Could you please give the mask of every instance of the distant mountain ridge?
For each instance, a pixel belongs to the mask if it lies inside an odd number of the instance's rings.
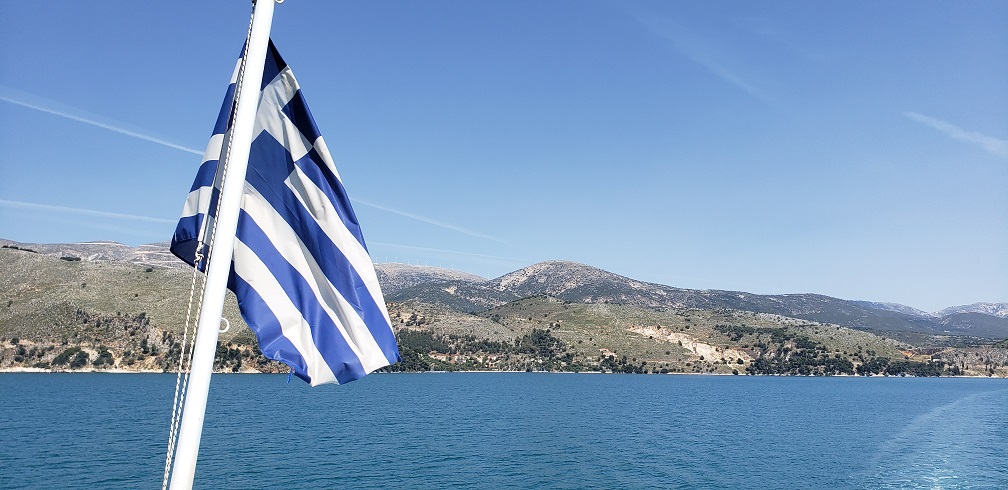
[[[0,246],[30,251],[46,255],[61,257],[74,257],[89,261],[102,261],[123,262],[160,267],[188,268],[188,266],[169,251],[169,242],[161,242],[131,247],[117,242],[107,241],[101,241],[59,244],[45,244],[23,243],[10,240],[0,239]]]
[[[934,316],[942,317],[957,314],[977,313],[982,314],[995,316],[1001,318],[1008,318],[1008,303],[975,303],[969,305],[959,306],[947,308],[935,313]]]
[[[457,281],[465,283],[472,283],[485,282],[485,278],[472,274],[453,270],[427,266],[412,265],[399,263],[375,263],[376,274],[385,293],[398,291],[426,283],[444,281]]]
[[[938,311],[929,313],[912,307],[895,303],[888,303],[865,301],[855,301],[864,306],[881,310],[903,313],[916,316],[940,318],[957,314],[977,313],[1002,318],[1008,318],[1008,303],[991,303],[981,302],[965,305],[946,308]]]
[[[761,295],[735,291],[685,289],[639,281],[579,263],[566,261],[541,262],[485,282],[431,281],[393,292],[388,299],[396,301],[412,300],[439,305],[466,312],[474,312],[501,305],[522,297],[546,295],[572,303],[621,304],[660,310],[669,309],[727,309],[772,314],[878,332],[917,332],[929,334],[1001,338],[1008,337],[1008,319],[974,311],[968,307],[961,307],[969,313],[935,316],[901,305],[845,300],[817,294]]]
[[[1008,303],[979,303],[948,308],[933,314],[898,304],[840,299],[817,294],[760,295],[736,291],[686,289],[640,281],[583,264],[567,261],[545,261],[489,280],[475,275],[441,268],[400,264],[376,264],[376,271],[387,300],[395,302],[413,301],[441,306],[465,313],[481,312],[524,297],[549,296],[571,303],[630,305],[655,310],[684,309],[727,309],[772,314],[878,332],[916,332],[937,335],[972,336],[986,338],[1008,338]],[[112,242],[95,242],[72,244],[29,244],[0,239],[0,245],[60,257],[78,257],[82,260],[125,262],[158,267],[185,267],[184,263],[170,254],[165,242],[132,247]]]
[[[897,303],[862,301],[856,301],[854,302],[866,307],[884,311],[888,311],[923,317],[934,316],[933,314],[919,309]]]

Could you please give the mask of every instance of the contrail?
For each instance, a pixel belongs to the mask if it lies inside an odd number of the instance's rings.
[[[81,215],[114,219],[161,223],[175,224],[178,220],[173,220],[143,216],[108,212],[79,208],[32,203],[0,199],[0,207],[6,207],[20,209],[24,209]]]
[[[1001,158],[1008,158],[1008,141],[986,135],[978,132],[965,130],[951,123],[932,117],[920,114],[915,112],[909,111],[902,113],[907,117],[933,128],[955,139],[981,146],[985,151]]]
[[[728,66],[728,57],[718,51],[708,40],[676,22],[658,17],[649,17],[639,16],[638,20],[655,35],[670,42],[673,48],[686,58],[693,62],[698,64],[715,76],[764,102],[771,102],[770,98],[761,90],[749,82]]]
[[[6,95],[0,94],[0,99],[9,103],[83,123],[175,149],[202,156],[204,152],[176,144],[154,137],[69,113],[45,107],[13,98]],[[144,220],[156,222],[175,222],[167,220],[129,215],[55,206],[0,200],[0,205],[11,207],[90,215],[122,219]],[[504,244],[505,242],[495,237],[457,226],[413,214],[400,211],[358,199],[352,199],[357,203],[464,234],[493,241]]]
[[[351,201],[412,219],[454,231],[471,236],[485,239],[497,242],[503,244],[507,243],[495,237],[453,225],[441,222],[424,217],[404,212],[358,199],[354,198]]]
[[[13,104],[69,119],[112,131],[143,140],[155,143],[171,148],[202,156],[204,152],[176,144],[157,138],[86,118],[18,100],[0,94],[0,100]]]

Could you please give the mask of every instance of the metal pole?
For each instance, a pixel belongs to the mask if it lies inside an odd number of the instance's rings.
[[[204,419],[206,404],[216,347],[219,327],[234,248],[234,242],[253,132],[274,7],[274,0],[256,0],[246,52],[243,79],[237,95],[237,104],[232,136],[230,158],[227,164],[227,177],[222,186],[221,202],[216,221],[216,232],[207,272],[207,277],[198,324],[198,329],[181,422],[170,487],[174,490],[186,490],[192,487]]]

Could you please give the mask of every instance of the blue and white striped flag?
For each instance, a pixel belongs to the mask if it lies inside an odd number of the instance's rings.
[[[331,157],[304,100],[294,76],[270,40],[236,237],[229,287],[236,295],[243,318],[257,335],[260,349],[269,358],[289,365],[293,373],[313,385],[325,383],[347,383],[401,359],[378,281],[356,218]],[[226,156],[233,101],[240,63],[239,59],[204,157],[171,242],[172,253],[205,272],[207,250],[203,250],[199,263],[194,263],[197,244],[209,242],[221,186],[218,162]]]

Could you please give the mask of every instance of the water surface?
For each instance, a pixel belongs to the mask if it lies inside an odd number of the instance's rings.
[[[312,388],[278,375],[214,375],[197,471],[198,488],[1008,488],[1008,381],[994,379],[820,378],[503,373],[458,373],[450,374],[379,374],[347,385]],[[0,488],[152,488],[161,484],[175,376],[151,374],[1,374],[0,385]]]

